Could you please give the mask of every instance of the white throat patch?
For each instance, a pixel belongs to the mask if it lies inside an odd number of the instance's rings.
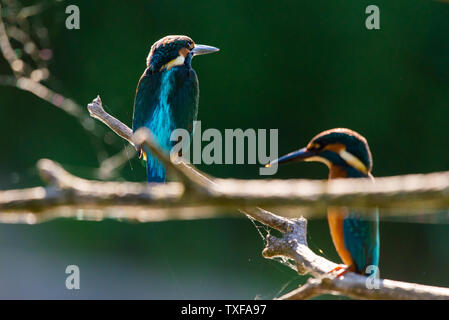
[[[172,60],[166,64],[162,66],[160,70],[167,69],[165,70],[170,70],[171,68],[176,66],[183,65],[185,60],[185,58],[183,55],[179,55],[178,57]]]

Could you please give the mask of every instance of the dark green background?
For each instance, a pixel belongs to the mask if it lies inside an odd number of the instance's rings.
[[[347,127],[358,131],[368,139],[374,159],[374,176],[381,176],[449,170],[449,4],[420,0],[373,1],[236,1],[196,1],[82,1],[56,2],[39,16],[49,31],[54,57],[50,65],[52,78],[47,85],[84,106],[100,93],[108,112],[130,125],[136,84],[145,67],[145,60],[152,43],[168,34],[186,34],[199,43],[213,45],[221,49],[220,53],[194,59],[193,65],[199,76],[201,93],[199,115],[203,128],[279,128],[279,153],[283,154],[305,145],[313,135],[332,127]],[[260,257],[263,243],[253,225],[247,219],[221,219],[217,220],[136,224],[111,221],[85,222],[58,220],[32,226],[18,225],[0,225],[0,298],[273,298],[305,280],[283,266]],[[98,165],[96,154],[101,150],[92,143],[92,138],[74,118],[33,95],[11,87],[0,87],[0,189],[41,185],[34,166],[40,158],[51,158],[78,175],[91,179]],[[449,287],[449,227],[447,222],[439,225],[381,222],[381,277]],[[309,239],[312,250],[322,249],[327,258],[338,261],[325,220],[314,220],[309,222]],[[258,165],[203,165],[199,168],[218,177],[258,178]],[[327,178],[327,169],[318,163],[282,167],[276,177]],[[73,293],[65,289],[65,266],[76,263],[81,268],[81,290]],[[144,168],[137,159],[132,159],[120,170],[120,179],[145,181]],[[368,31],[365,27],[365,7],[370,4],[379,5],[381,13],[381,30]],[[81,12],[81,30],[66,30],[65,6],[77,3]],[[111,155],[126,144],[114,136],[112,144],[100,142]],[[0,74],[11,72],[3,58],[0,62]]]

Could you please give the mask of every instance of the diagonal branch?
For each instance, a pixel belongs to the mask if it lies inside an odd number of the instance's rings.
[[[196,210],[192,205],[203,200],[204,194],[194,191],[187,195],[182,184],[175,182],[164,184],[146,184],[126,182],[120,183],[85,180],[70,174],[57,164],[49,160],[41,160],[38,165],[42,178],[52,186],[45,188],[40,187],[31,189],[2,191],[0,195],[0,209],[3,222],[21,222],[32,223],[37,221],[28,213],[22,221],[12,220],[18,214],[5,214],[12,208],[16,210],[33,210],[38,216],[41,211],[48,214],[46,218],[65,216],[67,207],[73,206],[77,218],[101,220],[105,218],[126,219],[134,219],[140,221],[153,221],[158,220],[204,218],[211,217],[209,210]],[[350,272],[341,278],[335,278],[328,272],[338,265],[315,254],[308,248],[306,238],[307,222],[304,218],[288,219],[259,208],[246,208],[239,211],[258,221],[283,233],[283,238],[268,236],[266,248],[262,251],[265,258],[283,257],[295,261],[299,274],[311,274],[314,278],[309,279],[306,285],[280,298],[289,299],[308,298],[325,293],[342,294],[355,298],[378,299],[449,299],[449,289],[407,283],[380,279],[378,289],[370,289],[368,278]],[[185,202],[184,208],[169,210],[171,204],[184,198],[191,203]],[[202,178],[205,184],[213,185],[213,180],[209,178]],[[205,176],[198,171],[198,176]]]
[[[105,218],[130,219],[141,221],[211,218],[235,208],[253,219],[279,231],[283,234],[280,239],[269,234],[263,256],[267,258],[283,257],[295,262],[298,273],[312,275],[305,285],[279,298],[282,299],[304,299],[327,293],[365,299],[449,299],[449,289],[388,280],[373,280],[350,272],[338,278],[329,272],[339,265],[315,254],[308,246],[306,241],[307,221],[303,218],[289,218],[277,215],[258,207],[259,205],[284,209],[282,213],[287,216],[294,217],[299,213],[287,208],[305,207],[309,216],[323,216],[325,206],[337,205],[369,207],[378,204],[387,206],[389,200],[404,208],[410,207],[408,197],[418,198],[427,205],[438,198],[436,209],[447,202],[447,173],[384,178],[373,187],[363,181],[340,181],[336,184],[319,181],[295,180],[251,181],[213,178],[183,162],[172,163],[168,155],[161,151],[151,133],[142,130],[134,137],[130,135],[131,130],[113,117],[97,112],[96,115],[116,132],[121,132],[124,138],[139,148],[145,146],[170,170],[176,174],[181,181],[162,184],[149,184],[126,182],[107,182],[86,180],[73,175],[51,160],[42,160],[37,164],[41,176],[51,186],[19,190],[0,191],[0,221],[30,223],[61,216],[100,220]],[[98,97],[94,102],[101,106],[101,101]]]
[[[378,207],[380,208],[395,209],[394,215],[407,215],[411,212],[424,209],[430,214],[434,210],[445,209],[449,208],[449,171],[439,173],[406,175],[393,177],[376,178],[376,183],[362,179],[353,179],[335,180],[330,182],[324,181],[298,179],[280,180],[255,180],[215,179],[212,188],[215,193],[215,198],[221,198],[217,206],[245,207],[263,206],[269,208],[275,208],[284,207],[287,211],[301,207],[307,207],[309,216],[321,215],[328,206],[340,206],[345,205],[353,207],[366,208]],[[167,155],[158,151],[159,147],[151,148],[156,144],[150,133],[143,130],[136,136],[137,141],[133,140],[132,130],[117,119],[110,115],[103,109],[101,100],[98,96],[88,107],[92,116],[103,122],[121,137],[133,144],[142,145],[146,139],[151,140],[147,145],[164,164],[171,171],[178,175],[185,182],[190,180],[202,185],[206,177],[205,173],[199,173],[197,169],[183,162],[172,163]],[[392,215],[392,211],[382,213]],[[398,212],[397,209],[407,209]]]
[[[132,145],[134,146],[133,137],[133,131],[126,125],[114,117],[109,114],[104,110],[100,96],[99,95],[91,102],[93,103],[88,104],[88,109],[90,116],[99,120],[105,124],[111,129],[119,136],[124,139]]]
[[[285,232],[281,239],[272,236],[268,236],[267,245],[263,252],[264,257],[269,258],[280,256],[288,258],[296,262],[299,274],[310,274],[314,277],[311,278],[301,287],[279,298],[285,300],[307,299],[324,294],[337,294],[359,299],[449,299],[449,288],[436,287],[403,282],[390,280],[373,279],[350,272],[341,277],[336,277],[328,272],[338,266],[338,265],[314,253],[309,248],[306,241],[307,221],[303,218],[291,219],[289,231]]]
[[[315,278],[310,278],[305,285],[281,297],[280,299],[307,299],[325,293],[346,295],[350,297],[366,299],[449,299],[449,289],[401,282],[389,280],[374,280],[373,285],[368,285],[368,278],[350,272],[339,278],[332,278],[328,272],[336,267],[335,263],[315,254],[308,247],[306,238],[307,226],[307,220],[303,218],[289,219],[279,216],[258,207],[247,207],[239,211],[264,224],[283,232],[283,237],[279,238],[269,235],[267,239],[267,244],[263,252],[264,257],[271,258],[280,256],[296,261],[298,273],[303,274],[311,274]],[[177,166],[169,163],[169,159],[158,153],[157,147],[150,150],[160,159],[164,159],[164,163],[172,169],[179,172],[185,178],[201,182],[201,187],[222,190],[228,190],[224,186],[219,187],[220,183],[217,179],[210,178],[203,173],[192,167],[183,163]],[[432,181],[439,179],[437,187],[431,186],[427,190],[443,189],[447,197],[447,173],[433,177]],[[93,109],[102,110],[101,99],[89,105],[89,110]],[[145,139],[154,143],[154,139],[142,134],[137,144],[141,146]],[[390,188],[386,188],[390,193],[394,192],[395,181],[383,181]],[[412,178],[405,182],[412,182],[419,185],[419,181]],[[241,188],[235,188],[230,183],[229,190],[237,190],[241,192]],[[187,169],[195,174],[185,174]],[[267,191],[264,187],[256,190]],[[110,121],[108,125],[115,131]],[[243,190],[255,190],[249,187]],[[131,140],[130,134],[127,140]],[[316,197],[310,197],[316,201]]]

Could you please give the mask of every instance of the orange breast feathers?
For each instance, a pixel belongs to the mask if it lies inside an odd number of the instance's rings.
[[[353,261],[350,252],[346,249],[344,244],[343,227],[343,220],[347,213],[347,210],[343,208],[328,208],[328,220],[331,236],[335,247],[338,254],[342,260],[345,265],[349,266],[353,266]]]
[[[330,207],[332,208],[328,208],[328,220],[331,236],[336,250],[344,264],[350,266],[354,263],[349,252],[345,247],[344,243],[343,226],[343,221],[348,211],[344,208],[334,208]],[[346,178],[346,171],[339,167],[335,166],[331,166],[329,173],[329,180],[333,179],[342,178]]]

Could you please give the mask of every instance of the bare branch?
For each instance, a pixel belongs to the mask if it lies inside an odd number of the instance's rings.
[[[171,182],[164,184],[149,184],[126,182],[106,182],[85,180],[69,173],[56,163],[46,159],[39,161],[38,168],[42,177],[50,186],[25,189],[0,191],[0,221],[10,223],[34,223],[57,217],[69,217],[99,220],[107,218],[147,221],[210,218],[229,213],[229,209],[242,208],[238,211],[284,234],[280,239],[269,234],[263,254],[266,258],[281,257],[295,261],[298,273],[312,275],[305,285],[279,298],[282,299],[306,299],[326,293],[365,299],[449,299],[449,289],[388,280],[369,283],[370,279],[350,272],[338,278],[329,273],[337,264],[317,255],[308,247],[306,239],[307,220],[298,216],[298,207],[306,210],[307,216],[323,216],[328,206],[374,207],[415,210],[420,209],[440,209],[449,207],[449,172],[382,178],[378,178],[376,184],[358,179],[332,182],[300,180],[253,180],[215,179],[183,162],[172,162],[169,156],[163,152],[150,132],[142,130],[134,136],[131,129],[105,111],[99,96],[88,106],[90,116],[101,121],[135,148],[146,148],[163,163],[165,167],[179,178],[180,182]],[[98,136],[98,132],[94,131],[94,123],[80,106],[40,83],[45,77],[46,63],[39,60],[34,50],[28,50],[35,63],[42,68],[34,70],[15,54],[0,14],[0,50],[13,71],[13,76],[0,75],[0,84],[13,86],[34,94],[77,118],[85,128]],[[106,177],[113,170],[123,164],[123,152],[127,152],[130,148],[102,162],[98,171],[100,177]],[[36,46],[23,30],[13,26],[9,31],[13,37],[21,43]],[[26,17],[42,9],[38,6],[23,8],[18,18],[21,23],[26,22]],[[282,210],[282,217],[257,206]],[[400,214],[410,214],[404,210]]]
[[[132,139],[133,135],[133,131],[130,128],[114,117],[110,115],[104,110],[100,96],[98,95],[88,106],[88,110],[91,116],[91,117],[95,118],[99,120],[105,124],[119,136],[127,141],[134,146],[134,143]]]
[[[12,47],[7,34],[2,18],[2,7],[0,4],[0,50],[14,73],[18,75],[23,73],[24,68],[24,64],[23,60],[19,59],[16,53]]]
[[[119,161],[117,155],[107,158],[107,154],[102,143],[104,136],[104,129],[96,124],[83,107],[82,107],[73,100],[53,90],[41,82],[50,78],[51,74],[47,67],[50,60],[53,54],[52,50],[48,49],[49,41],[45,31],[45,27],[39,27],[40,32],[35,33],[39,41],[39,45],[33,40],[30,31],[32,25],[27,19],[31,16],[35,16],[51,4],[24,6],[18,1],[8,1],[8,8],[17,12],[11,14],[3,15],[4,9],[0,4],[0,50],[2,54],[12,71],[12,75],[0,75],[0,85],[11,86],[30,93],[71,115],[76,118],[83,128],[92,134],[92,142],[96,148],[100,150],[95,153],[100,164],[100,169],[98,172],[100,178],[112,176],[113,171],[117,169],[123,161]],[[21,49],[24,55],[28,55],[33,61],[33,66],[25,62],[26,60],[17,55],[16,51],[11,44],[10,37],[16,40],[21,44]]]
[[[395,199],[396,203],[406,206],[404,191],[428,201],[430,193],[447,188],[447,173],[426,175],[385,178],[373,186],[362,181],[339,181],[335,184],[319,181],[293,180],[285,181],[251,181],[215,179],[182,162],[175,165],[159,147],[150,132],[142,131],[133,139],[129,136],[130,130],[116,119],[101,112],[96,112],[100,119],[106,119],[113,130],[124,133],[135,146],[146,147],[170,170],[175,172],[181,181],[162,184],[123,183],[92,181],[79,178],[70,174],[57,164],[49,160],[41,160],[38,165],[42,177],[51,187],[0,191],[0,219],[5,222],[22,222],[31,223],[61,215],[92,219],[102,219],[106,217],[133,219],[140,221],[152,221],[160,219],[184,219],[216,216],[217,209],[241,208],[241,212],[262,223],[283,232],[283,237],[279,238],[269,235],[263,254],[266,258],[282,257],[295,261],[299,273],[314,276],[305,285],[280,298],[287,299],[308,298],[325,293],[342,294],[356,298],[383,299],[426,299],[449,298],[449,289],[419,285],[380,279],[378,289],[369,289],[366,277],[351,273],[339,278],[334,278],[328,273],[338,265],[314,253],[307,247],[306,236],[307,224],[305,218],[287,219],[257,207],[258,204],[280,207],[305,206],[316,215],[323,215],[323,208],[329,205],[364,206]],[[98,97],[96,105],[101,106],[101,101]],[[396,196],[398,192],[404,192],[400,197]]]
[[[401,214],[408,215],[414,211],[425,209],[427,213],[432,210],[445,209],[449,208],[449,171],[440,173],[408,175],[382,178],[376,178],[376,184],[360,179],[353,179],[335,180],[331,182],[323,181],[298,179],[282,180],[250,180],[214,179],[213,187],[216,197],[225,198],[225,202],[233,207],[253,207],[262,206],[268,208],[276,208],[283,207],[292,210],[298,207],[307,207],[308,212],[321,213],[329,206],[340,206],[345,205],[353,207],[368,208],[377,207],[382,208],[395,209],[394,215]],[[88,107],[93,117],[103,122],[124,139],[135,145],[132,136],[132,130],[124,124],[104,111],[101,100],[98,96]],[[195,178],[199,172],[191,166],[184,163],[173,164],[166,154],[154,154],[172,171],[177,172],[181,176],[189,176],[182,181],[197,180],[199,184],[205,183]],[[155,142],[152,138],[141,131],[139,144],[148,139],[147,147],[151,149]],[[151,151],[158,152],[158,146]],[[205,179],[205,174],[201,173],[201,174]],[[408,209],[401,211],[397,209]]]
[[[326,293],[339,294],[362,299],[449,299],[449,289],[388,280],[380,280],[368,286],[369,278],[349,272],[341,277],[335,278],[330,272],[338,265],[316,254],[306,245],[307,221],[303,218],[287,219],[257,207],[259,205],[281,208],[302,206],[310,209],[310,215],[321,216],[325,207],[330,206],[371,207],[379,204],[388,207],[388,201],[405,209],[411,206],[407,197],[412,196],[429,206],[435,201],[436,208],[447,203],[448,173],[382,178],[374,185],[360,180],[346,180],[331,182],[299,180],[250,181],[213,178],[184,163],[172,163],[169,157],[158,146],[151,133],[144,129],[130,140],[135,146],[148,148],[168,169],[176,173],[182,182],[155,184],[105,182],[85,180],[70,174],[57,164],[49,160],[41,160],[38,165],[41,177],[52,186],[20,190],[0,191],[0,221],[32,223],[57,216],[73,216],[79,218],[102,219],[106,217],[144,221],[162,219],[183,219],[213,217],[218,209],[240,208],[241,212],[262,223],[283,232],[283,237],[279,239],[269,234],[263,254],[266,258],[282,257],[295,261],[298,273],[313,275],[304,286],[285,295],[279,299],[303,299]],[[126,127],[113,117],[106,117],[101,113],[96,113],[104,121],[108,121],[114,131],[127,132]]]
[[[330,181],[284,180],[243,180],[209,179],[200,174],[193,174],[191,168],[172,164],[168,167],[180,177],[182,182],[172,182],[165,185],[167,195],[160,194],[157,199],[153,197],[153,188],[149,189],[142,183],[105,182],[81,179],[71,175],[49,159],[39,164],[40,170],[44,177],[53,174],[46,180],[53,179],[57,182],[58,187],[84,191],[80,187],[88,188],[90,193],[88,197],[91,203],[97,202],[97,208],[109,208],[119,204],[130,207],[144,205],[149,208],[158,207],[162,204],[167,208],[200,207],[213,207],[216,212],[238,208],[244,209],[246,213],[253,212],[248,208],[263,207],[269,209],[282,209],[281,214],[285,217],[298,217],[298,208],[308,210],[303,213],[308,217],[324,217],[327,206],[338,206],[368,208],[377,206],[389,208],[393,207],[414,210],[414,203],[419,207],[435,209],[444,208],[444,194],[437,203],[428,202],[428,194],[421,185],[418,190],[411,188],[405,188],[397,193],[389,193],[388,188],[391,182],[403,185],[403,181],[421,180],[422,185],[438,184],[439,178],[448,174],[413,175],[385,178],[379,183],[374,186],[363,181],[352,180]],[[16,203],[3,200],[2,193],[11,191],[0,191],[0,210],[9,212],[19,209]],[[60,205],[71,206],[82,206],[86,204],[85,200],[77,200],[64,198],[59,201]],[[402,215],[411,215],[409,210],[398,211],[380,211],[381,216]],[[195,191],[195,198],[176,192],[169,192],[169,190],[179,190],[185,187]],[[30,211],[32,212],[39,203],[31,197]],[[106,202],[101,199],[112,197],[110,192],[114,193],[114,201]],[[26,209],[26,199],[20,203],[20,209]],[[140,193],[136,193],[133,185],[140,185]],[[166,157],[160,158],[162,162],[170,160]],[[406,196],[414,197],[416,200],[407,200]],[[52,168],[47,171],[42,163]],[[381,189],[381,186],[386,186],[387,191]],[[422,203],[417,202],[416,198],[421,199]],[[394,202],[395,206],[390,205],[389,201]],[[251,214],[258,218],[257,213]],[[146,144],[152,143],[149,139]],[[45,205],[45,199],[41,199]],[[439,192],[444,193],[442,188]]]
[[[102,219],[106,218],[133,219],[140,221],[149,221],[173,219],[210,218],[213,211],[208,206],[198,207],[196,203],[201,203],[209,194],[191,192],[186,194],[182,184],[175,182],[164,184],[146,184],[126,182],[122,183],[90,181],[71,175],[58,165],[50,160],[41,160],[38,165],[41,175],[52,186],[47,188],[40,187],[22,190],[0,191],[0,220],[4,222],[22,222],[31,223],[58,216],[72,216],[83,219]],[[380,280],[378,289],[369,289],[366,277],[348,272],[344,277],[334,278],[328,273],[338,265],[314,253],[307,247],[306,236],[307,223],[304,218],[288,219],[259,208],[249,208],[240,211],[260,222],[284,232],[283,238],[268,236],[267,245],[262,254],[267,258],[282,257],[296,261],[299,274],[310,274],[315,277],[304,286],[282,297],[284,299],[308,298],[325,293],[342,294],[355,298],[374,299],[449,299],[449,289],[407,283],[388,280]],[[172,203],[183,202],[182,208],[172,209]],[[74,209],[75,215],[70,215],[70,206]],[[18,212],[26,213],[20,218]],[[13,209],[14,214],[6,214]]]
[[[368,278],[354,274],[348,274],[343,278],[338,278],[334,279],[330,278],[310,278],[305,285],[279,298],[281,300],[292,300],[307,299],[324,294],[343,295],[357,299],[398,300],[449,300],[449,288],[436,287],[390,280],[378,280],[379,288],[368,289],[366,283]]]
[[[102,180],[109,179],[117,175],[117,169],[125,165],[130,159],[136,155],[135,149],[133,145],[127,144],[121,151],[114,155],[106,159],[101,162],[99,167],[97,170],[96,175]]]
[[[282,239],[271,236],[268,237],[267,245],[262,254],[267,258],[272,258],[280,256],[288,258],[296,262],[299,274],[310,274],[315,278],[310,278],[303,286],[279,298],[283,300],[300,299],[306,299],[323,294],[332,294],[345,295],[353,298],[362,299],[449,299],[449,288],[435,287],[390,280],[371,279],[351,272],[346,273],[344,276],[336,277],[329,272],[339,265],[313,253],[309,248],[306,241],[307,223],[304,218],[292,219],[289,231],[285,232]]]
[[[281,239],[269,235],[263,254],[266,258],[284,257],[295,261],[299,274],[311,274],[315,278],[310,278],[305,285],[281,297],[280,299],[308,299],[325,293],[336,294],[343,294],[353,298],[370,299],[449,299],[449,289],[401,282],[389,280],[377,280],[369,286],[367,284],[368,278],[349,272],[345,276],[336,278],[328,273],[338,265],[314,253],[308,247],[306,238],[307,226],[307,220],[303,218],[289,219],[279,216],[260,208],[247,206],[239,211],[264,224],[284,233]],[[242,181],[214,179],[192,167],[182,162],[175,165],[171,164],[168,157],[154,148],[155,142],[151,135],[142,133],[137,146],[142,144],[147,140],[147,146],[172,170],[179,171],[184,180],[193,179],[204,188],[215,189],[214,196],[234,189],[234,196],[240,194],[243,199],[257,195],[264,196],[267,192],[267,185],[260,185],[260,181],[251,181],[242,188]],[[424,176],[419,175],[381,179],[383,186],[379,187],[379,182],[376,183],[377,189],[373,192],[375,196],[391,197],[405,189],[410,192],[417,192],[425,190],[427,201],[432,197],[428,195],[437,189],[447,194],[448,173]],[[360,190],[358,184],[360,180],[350,182],[348,186],[338,185],[332,187],[320,185],[313,181],[317,185],[306,186],[291,185],[282,186],[277,185],[268,190],[278,191],[277,196],[279,197],[280,190],[303,190],[295,187],[304,187],[304,190],[309,190],[306,196],[310,197],[309,203],[318,201],[321,197],[317,193],[330,192],[337,193],[341,190],[342,202],[350,201],[355,195],[351,190],[359,190],[359,195],[367,191],[364,189]],[[428,181],[429,177],[433,184],[424,187],[420,184]],[[372,184],[362,182],[364,188],[370,188]],[[328,199],[335,199],[338,195],[328,195]],[[295,181],[302,184],[306,181]],[[231,200],[228,195],[225,200]],[[101,117],[97,118],[102,121]]]

